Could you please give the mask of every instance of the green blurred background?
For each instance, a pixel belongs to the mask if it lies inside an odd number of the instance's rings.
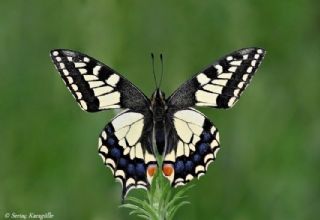
[[[257,219],[319,219],[320,213],[320,119],[319,115],[320,99],[319,85],[320,81],[320,24],[319,1],[280,1],[276,0],[262,1],[247,0],[203,1],[188,0],[184,1],[104,1],[21,1],[0,1],[0,213],[1,218],[6,212],[27,213],[40,213],[50,212],[58,219],[135,219],[124,209],[119,209],[121,185],[115,182],[109,170],[105,168],[97,153],[97,138],[102,128],[115,115],[114,110],[92,114],[81,111],[57,73],[49,57],[49,51],[54,48],[68,48],[86,53],[104,62],[120,72],[140,88],[149,96],[155,90],[151,70],[150,52],[163,53],[165,58],[163,88],[167,95],[196,72],[227,53],[243,47],[256,46],[265,48],[268,52],[255,78],[237,105],[232,110],[202,109],[220,130],[222,149],[216,162],[189,193],[191,205],[183,207],[177,214],[176,219],[230,219],[234,220]],[[156,68],[160,73],[160,65],[157,59]]]

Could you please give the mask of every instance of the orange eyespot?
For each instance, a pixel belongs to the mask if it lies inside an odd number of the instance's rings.
[[[173,166],[170,164],[164,164],[162,168],[162,171],[165,176],[171,176],[174,171]]]
[[[153,177],[156,172],[157,168],[156,165],[149,165],[147,169],[148,175],[151,177]]]

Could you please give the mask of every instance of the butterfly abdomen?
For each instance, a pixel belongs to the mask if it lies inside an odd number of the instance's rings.
[[[157,150],[160,155],[163,153],[165,144],[165,119],[164,121],[165,115],[165,110],[164,106],[160,105],[159,106],[155,106],[153,113],[154,119],[154,128],[156,144]]]
[[[162,155],[164,150],[165,144],[165,135],[164,122],[163,122],[160,121],[155,123],[155,135],[157,150],[160,155]]]
[[[165,123],[166,107],[166,103],[164,98],[164,94],[159,90],[161,89],[157,89],[153,94],[151,100],[151,107],[153,116],[154,126],[154,135],[156,143],[156,145],[158,153],[162,155],[165,145]]]

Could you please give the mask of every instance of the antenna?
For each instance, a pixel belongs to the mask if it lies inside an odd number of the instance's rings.
[[[163,56],[161,52],[160,56],[161,66],[161,75],[159,85],[158,87],[160,88],[162,82],[163,70]]]
[[[154,64],[154,55],[155,54],[151,53],[152,65],[153,74],[156,88],[159,88],[157,86],[157,82],[155,73]]]

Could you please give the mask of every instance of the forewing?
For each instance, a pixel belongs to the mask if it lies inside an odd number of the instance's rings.
[[[157,167],[156,160],[152,148],[152,119],[149,114],[136,112],[128,109],[119,114],[109,123],[107,125],[102,132],[99,138],[99,154],[102,158],[104,163],[110,168],[114,176],[122,185],[122,197],[123,199],[131,188],[147,188],[150,186],[153,175]]]
[[[181,108],[179,109],[195,106],[206,106],[218,108],[230,108],[238,101],[241,95],[248,85],[261,62],[265,54],[265,50],[260,48],[246,48],[234,52],[222,58],[194,76],[193,78],[178,88],[168,99],[168,105],[175,108]]]
[[[94,112],[108,109],[119,108],[142,109],[147,107],[149,102],[147,97],[137,88],[127,80],[114,70],[102,63],[87,55],[74,51],[62,49],[56,49],[51,51],[50,55],[54,63],[66,85],[71,92],[82,109],[89,112]]]
[[[174,187],[185,184],[196,177],[198,178],[206,173],[207,170],[210,163],[215,160],[217,153],[220,149],[219,145],[219,133],[212,123],[200,112],[192,108],[187,108],[189,109],[178,110],[171,115],[172,123],[168,129],[168,135],[167,146],[162,169],[164,176],[168,178],[172,186]]]

